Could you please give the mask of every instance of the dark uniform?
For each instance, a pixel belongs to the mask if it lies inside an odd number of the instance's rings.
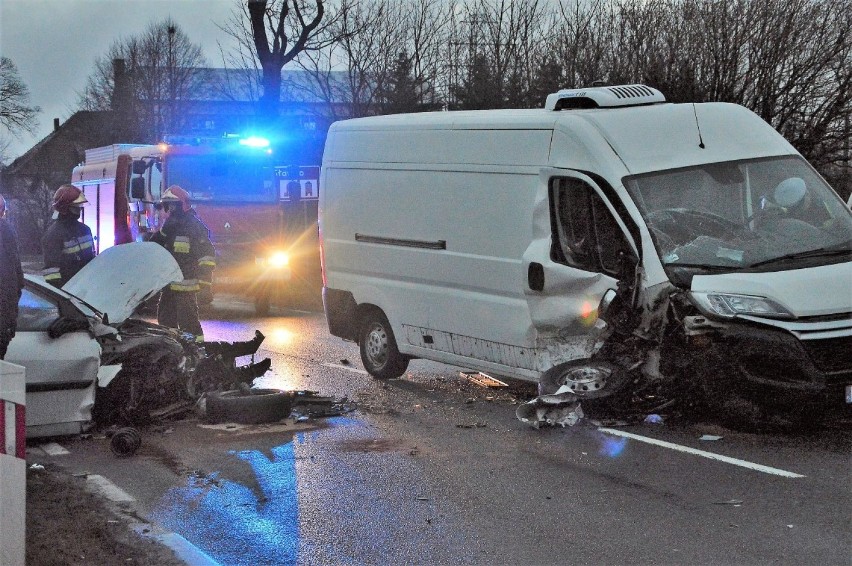
[[[15,334],[18,312],[18,304],[24,283],[22,268],[15,235],[10,225],[2,216],[0,211],[0,359],[4,358],[9,343]]]
[[[60,214],[58,218],[50,225],[42,239],[42,248],[44,255],[44,279],[59,289],[84,266],[95,257],[95,248],[90,228],[78,220],[76,214]]]
[[[159,231],[152,236],[151,240],[165,247],[177,261],[185,279],[173,282],[163,290],[158,309],[158,322],[162,325],[178,329],[193,334],[197,342],[203,341],[203,332],[199,321],[198,312],[197,296],[202,287],[212,285],[212,272],[215,267],[215,251],[209,237],[209,230],[192,211],[184,211],[179,208],[172,212]]]

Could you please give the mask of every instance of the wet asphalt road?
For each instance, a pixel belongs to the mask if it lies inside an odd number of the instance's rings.
[[[289,389],[308,389],[352,400],[356,410],[343,416],[286,426],[258,426],[234,429],[203,428],[193,419],[177,422],[170,429],[144,431],[141,451],[135,457],[119,459],[111,455],[105,438],[61,441],[71,454],[51,458],[74,471],[102,474],[135,498],[137,512],[167,530],[177,532],[220,564],[852,564],[852,509],[849,430],[833,428],[811,435],[739,433],[708,423],[642,424],[614,429],[635,436],[627,439],[585,422],[573,428],[534,430],[514,418],[516,404],[530,389],[490,389],[471,384],[459,376],[460,368],[413,360],[404,379],[378,383],[362,371],[356,345],[328,336],[322,312],[274,308],[270,316],[256,319],[248,302],[220,297],[202,321],[207,339],[245,340],[258,328],[267,336],[258,355],[272,357],[272,369],[259,385]],[[723,437],[714,441],[698,440],[704,433]]]

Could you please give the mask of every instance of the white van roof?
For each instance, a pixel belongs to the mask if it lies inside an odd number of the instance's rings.
[[[780,155],[796,154],[795,149],[757,115],[739,105],[723,103],[677,104],[664,103],[644,106],[565,110],[528,109],[433,112],[379,116],[334,122],[329,137],[346,132],[394,132],[398,134],[443,130],[475,130],[508,131],[515,130],[561,132],[583,154],[596,153],[590,149],[611,148],[623,164],[626,175],[715,162]],[[373,144],[348,144],[342,139],[327,146],[323,161],[374,161],[382,151]],[[528,163],[534,165],[575,168],[583,166],[574,151],[540,156],[540,163]],[[398,143],[388,143],[388,161],[415,162],[423,158],[422,151],[406,152],[408,157],[401,156]],[[507,152],[519,151],[517,147],[505,147]],[[453,159],[452,153],[442,152],[446,157],[441,159]]]

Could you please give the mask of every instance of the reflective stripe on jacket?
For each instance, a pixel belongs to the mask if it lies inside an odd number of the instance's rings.
[[[43,274],[46,280],[55,286],[60,287],[76,274],[79,270],[95,257],[95,249],[91,229],[71,215],[61,215],[47,229],[42,239],[42,248],[44,256],[44,269]]]

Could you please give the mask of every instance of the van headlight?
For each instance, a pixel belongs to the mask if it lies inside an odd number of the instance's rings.
[[[722,293],[713,293],[691,292],[691,297],[698,308],[705,314],[724,318],[733,318],[738,315],[749,315],[772,318],[795,318],[791,312],[776,302],[765,297]]]

